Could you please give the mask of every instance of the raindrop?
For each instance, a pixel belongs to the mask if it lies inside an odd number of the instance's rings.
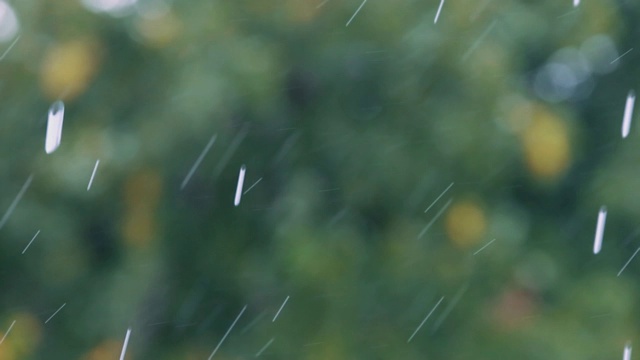
[[[14,10],[10,5],[3,1],[0,1],[0,42],[6,42],[12,39],[17,33],[19,29],[19,22]]]
[[[246,170],[246,169],[245,165],[242,165],[240,169],[239,176],[237,184],[236,192],[234,202],[234,206],[238,206],[240,204],[242,193],[243,186]]]
[[[126,333],[125,339],[123,345],[120,356],[120,360],[124,360],[125,358],[127,348],[131,332],[131,329],[129,328]]]
[[[634,106],[635,100],[635,92],[632,90],[630,90],[627,97],[624,113],[622,127],[622,137],[625,138],[629,135]]]
[[[83,5],[89,10],[95,13],[106,13],[112,16],[121,17],[129,14],[133,7],[137,2],[137,0],[82,0]]]
[[[625,346],[623,356],[623,360],[631,360],[632,347],[630,342],[628,342]]]
[[[436,24],[440,15],[444,2],[444,0],[441,0],[441,1],[436,14],[434,20],[434,24]]]
[[[47,129],[46,135],[45,148],[46,153],[49,154],[53,153],[60,145],[62,129],[64,117],[64,103],[61,101],[55,101],[51,106],[49,110]]]
[[[604,231],[607,213],[607,208],[604,206],[602,206],[599,211],[595,236],[593,250],[594,254],[598,254],[601,250]]]

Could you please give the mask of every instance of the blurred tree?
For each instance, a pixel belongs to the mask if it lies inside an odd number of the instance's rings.
[[[634,163],[639,153],[635,123],[627,140],[619,136],[626,96],[637,81],[635,38],[639,5],[628,1],[585,2],[573,8],[570,1],[397,2],[308,0],[265,1],[74,0],[12,3],[0,0],[0,118],[1,209],[8,209],[0,226],[0,300],[0,359],[114,359],[122,352],[126,330],[132,328],[126,358],[189,359],[218,358],[389,359],[567,359],[617,357],[627,341],[637,338],[638,288],[631,280],[640,270],[631,257],[638,245],[636,220],[640,214]],[[43,150],[47,108],[60,98],[66,105],[61,147],[48,156]],[[602,254],[591,253],[598,208],[609,208]],[[236,191],[240,166],[246,166],[245,185]],[[86,188],[97,160],[101,160],[90,190]],[[234,207],[235,191],[243,192],[240,204]]]

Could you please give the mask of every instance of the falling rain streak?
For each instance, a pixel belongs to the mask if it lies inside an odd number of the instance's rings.
[[[412,335],[411,335],[407,341],[407,343],[411,342],[411,341],[424,324],[429,318],[433,313],[439,305],[444,299],[444,295],[436,304],[431,310],[428,314],[415,330]]]
[[[126,333],[125,339],[123,345],[120,356],[119,360],[124,360],[126,353],[127,348],[131,332],[131,329],[129,328]]]
[[[100,160],[98,159],[96,162],[96,163],[93,170],[87,187],[87,191],[89,191],[93,182],[97,169],[99,165]]]
[[[435,333],[441,325],[461,299],[463,295],[469,288],[469,283],[465,283],[457,292],[452,300],[449,304],[443,311],[439,318],[435,322],[433,328],[432,333]]]
[[[418,239],[422,238],[424,235],[428,230],[438,219],[446,210],[450,205],[454,199],[450,199],[443,207],[434,217],[422,230],[419,234],[417,238]]]
[[[494,239],[492,240],[480,248],[480,249],[473,253],[474,257],[476,255],[489,246],[497,239]]]
[[[19,192],[14,200],[9,207],[5,214],[0,221],[0,229],[4,226],[15,209],[17,205],[26,191],[30,185],[32,181],[33,177],[31,174]]]
[[[489,34],[492,30],[496,24],[496,20],[494,20],[488,27],[477,39],[465,53],[464,53],[462,57],[462,61],[466,61],[469,57],[478,47],[482,42]]]
[[[7,330],[2,338],[1,340],[0,338],[0,344],[2,344],[12,329],[16,321],[17,320],[13,320],[13,321]]]
[[[576,7],[580,4],[580,0],[573,0],[573,6]]]
[[[437,12],[434,19],[434,24],[436,24],[439,18],[444,2],[444,0],[441,0],[441,1],[438,8]]]
[[[323,1],[318,5],[317,5],[316,9],[318,9],[327,3],[329,0],[325,0]]]
[[[36,238],[39,235],[40,231],[41,230],[38,230],[31,240],[27,245],[22,252],[22,254],[24,254],[32,243]]]
[[[633,49],[634,48],[630,48],[630,49],[610,62],[610,64],[614,64],[613,63],[618,61],[624,56],[631,52]]]
[[[626,138],[629,134],[632,119],[635,100],[635,92],[632,90],[630,90],[627,97],[626,102],[623,119],[622,128],[622,138]]]
[[[246,304],[241,311],[231,325],[218,344],[209,357],[208,360],[211,360],[218,350],[226,338],[232,330],[248,306]]]
[[[16,38],[4,52],[1,56],[0,54],[0,61],[2,61],[16,44],[20,38],[20,36],[17,36]]]
[[[215,142],[218,134],[214,134],[209,141],[199,156],[194,164],[189,171],[182,183],[180,189],[182,190],[186,186],[197,169],[200,165],[206,155],[209,151],[212,146]]]
[[[596,230],[595,235],[593,250],[594,254],[598,254],[600,252],[602,245],[604,231],[605,227],[607,212],[607,208],[604,206],[602,206],[599,211]]]
[[[255,354],[255,357],[259,357],[273,342],[275,338],[272,338]]]
[[[348,27],[349,25],[353,20],[365,4],[367,1],[368,0],[364,0],[361,4],[356,10],[352,16],[348,21],[345,26]]]
[[[47,127],[45,145],[45,150],[47,154],[51,154],[59,147],[61,140],[61,136],[63,124],[64,116],[64,103],[61,101],[55,101],[51,106],[49,110]]]
[[[66,306],[66,303],[64,303],[61,307],[56,310],[44,323],[46,324],[59,312]]]
[[[280,313],[283,309],[289,299],[289,296],[287,296],[283,303],[275,315],[272,321],[273,323],[276,320]]]
[[[247,193],[257,185],[262,179],[262,177],[260,178],[246,190],[243,193],[243,195]]]
[[[633,259],[637,254],[640,250],[640,248],[638,248],[632,255],[622,268],[617,275],[619,277],[621,274],[631,262]]]
[[[245,165],[242,165],[240,169],[239,174],[237,185],[234,202],[234,206],[238,206],[240,204],[242,193],[243,186],[246,170],[246,169]]]
[[[631,360],[632,348],[631,344],[629,341],[625,346],[623,354],[623,360]]]
[[[222,172],[233,155],[237,150],[244,139],[248,133],[249,127],[246,123],[232,141],[232,143],[228,147],[218,164],[214,170],[214,176],[218,177]]]
[[[453,182],[438,196],[424,212],[425,213],[429,211],[433,206],[454,184]]]

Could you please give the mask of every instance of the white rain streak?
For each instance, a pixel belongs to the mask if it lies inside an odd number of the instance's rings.
[[[244,195],[250,191],[254,187],[262,180],[262,177],[260,178],[246,190],[243,192],[243,196]]]
[[[38,230],[31,240],[26,246],[24,249],[21,254],[24,254],[36,238],[39,235],[40,231],[41,230]]]
[[[297,142],[300,137],[300,132],[296,132],[296,133],[289,136],[285,141],[277,153],[277,154],[274,158],[273,163],[276,164],[283,160],[285,156],[293,147]]]
[[[626,138],[629,135],[631,123],[632,120],[635,101],[635,92],[632,90],[630,90],[627,97],[626,102],[623,119],[622,128],[622,138]]]
[[[494,239],[492,240],[483,246],[475,252],[473,254],[474,257],[476,255],[493,243],[496,239]]]
[[[219,162],[217,166],[214,170],[214,176],[217,177],[220,175],[226,166],[230,159],[237,150],[240,145],[248,133],[249,127],[246,123],[240,131],[232,141],[232,142],[228,147],[226,151]]]
[[[438,196],[424,212],[425,213],[432,208],[443,195],[454,185],[453,181],[442,193]]]
[[[238,206],[240,204],[242,193],[243,186],[246,170],[246,169],[245,165],[242,165],[240,169],[239,174],[237,185],[234,202],[234,206]]]
[[[484,0],[475,10],[474,12],[470,14],[469,19],[471,21],[475,21],[478,17],[487,7],[491,2],[493,0]]]
[[[260,320],[266,316],[267,313],[264,309],[258,316],[243,328],[240,330],[240,334],[244,334],[245,333],[254,327]]]
[[[454,199],[450,199],[444,206],[434,217],[422,230],[419,234],[417,238],[419,240],[438,219],[446,210],[450,205]]]
[[[188,183],[195,172],[200,165],[206,155],[209,151],[212,146],[215,142],[218,134],[214,134],[209,141],[202,152],[201,153],[194,164],[189,171],[182,183],[181,182],[180,190],[184,189],[184,188]]]
[[[93,170],[87,187],[87,191],[89,191],[93,182],[94,178],[98,168],[100,160],[98,159],[96,162],[96,163]]]
[[[429,318],[433,313],[439,305],[444,299],[444,296],[440,298],[440,299],[420,324],[415,330],[412,335],[411,335],[407,341],[408,344],[414,337],[424,324]]]
[[[606,220],[607,212],[607,208],[604,206],[602,206],[599,211],[595,235],[593,250],[594,254],[598,254],[601,250],[604,232]]]
[[[434,20],[434,24],[436,24],[439,18],[444,2],[444,0],[441,0],[441,1],[436,14]]]
[[[64,117],[64,103],[61,101],[55,101],[51,106],[49,110],[45,144],[45,150],[47,154],[53,153],[59,146],[61,141],[61,137]]]
[[[13,320],[13,321],[7,330],[2,338],[1,340],[0,338],[0,344],[4,343],[3,342],[10,332],[16,321],[17,320]]]
[[[431,333],[435,333],[441,325],[461,299],[463,295],[469,288],[469,283],[465,283],[457,292],[452,300],[449,304],[443,311],[439,318],[436,320]]]
[[[367,1],[368,0],[364,0],[354,13],[350,19],[348,21],[345,26],[348,27],[349,25],[353,20],[365,4]]]
[[[131,332],[131,328],[128,328],[126,334],[125,339],[123,345],[120,356],[119,360],[124,360],[125,358],[127,348]]]
[[[64,303],[61,307],[56,310],[44,323],[46,324],[47,323],[59,312],[66,306],[66,303]]]
[[[476,49],[482,42],[486,36],[488,36],[491,31],[496,24],[496,23],[495,19],[489,26],[478,38],[465,53],[462,57],[462,61],[465,61]]]
[[[272,322],[276,322],[275,321],[283,309],[289,299],[289,297],[288,295],[277,312],[274,317],[272,321]]]
[[[631,344],[629,341],[625,346],[623,354],[623,360],[631,360],[632,348]]]
[[[20,38],[20,36],[17,36],[16,38],[2,54],[1,56],[0,54],[0,61],[2,61],[16,44]]]
[[[31,174],[19,192],[14,200],[9,207],[4,215],[0,221],[0,229],[4,226],[15,209],[17,205],[26,191],[30,185],[32,181],[33,177]]]
[[[256,358],[260,356],[273,342],[276,339],[274,338],[270,339],[255,355]]]
[[[618,61],[624,56],[631,52],[634,49],[632,48],[631,48],[624,53],[613,60],[612,60],[610,64],[614,64],[613,63]]]
[[[640,250],[640,248],[638,248],[632,255],[628,261],[625,264],[622,268],[617,275],[618,278],[621,274],[631,262],[633,259],[637,254]]]
[[[211,360],[218,350],[226,338],[232,330],[248,306],[246,304],[241,311],[231,325],[218,344],[209,357],[208,360]]]
[[[580,0],[573,0],[573,6],[575,7],[579,6],[580,2]]]
[[[325,0],[323,1],[318,5],[317,5],[316,9],[318,9],[326,4],[329,0]]]

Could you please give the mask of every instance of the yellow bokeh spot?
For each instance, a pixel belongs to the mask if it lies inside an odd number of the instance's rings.
[[[123,237],[128,245],[138,247],[146,247],[156,234],[157,223],[155,214],[162,192],[162,180],[160,176],[156,171],[150,170],[142,170],[130,177],[125,184],[124,195],[124,201],[125,205],[123,229]]]
[[[42,327],[40,321],[32,314],[24,312],[11,315],[7,319],[2,326],[3,329],[11,329],[10,333],[0,332],[0,337],[5,339],[0,347],[0,360],[8,360],[28,358],[36,350],[41,338],[42,332]]]
[[[118,341],[112,340],[108,340],[101,343],[88,352],[82,359],[85,360],[105,360],[118,359],[123,343]],[[125,358],[127,357],[125,354]]]
[[[99,60],[99,47],[95,41],[87,40],[77,40],[64,43],[58,44],[49,49],[45,55],[41,68],[41,85],[44,92],[47,97],[52,100],[61,98],[67,100],[73,99],[84,92],[92,79],[97,69]]]
[[[477,244],[480,239],[484,237],[487,225],[485,215],[483,210],[477,203],[470,201],[464,201],[453,204],[447,215],[446,220],[446,231],[449,238],[454,244],[460,248],[467,249]]]
[[[527,166],[530,172],[537,178],[543,180],[552,180],[563,174],[570,165],[571,155],[569,132],[567,126],[560,117],[552,113],[548,109],[538,106],[534,110],[532,115],[531,121],[522,134],[521,139]]]
[[[141,17],[137,23],[137,28],[138,32],[147,45],[159,48],[166,46],[177,38],[180,34],[182,30],[182,22],[172,12],[168,11],[168,12],[154,16]]]
[[[7,342],[3,342],[2,346],[0,346],[0,360],[11,360],[18,359],[16,352],[11,344]],[[4,336],[5,334],[6,333],[0,332],[0,336]]]
[[[287,9],[290,21],[294,23],[307,23],[313,20],[319,11],[318,2],[311,0],[287,0],[285,5]]]
[[[530,124],[533,114],[534,104],[524,97],[514,94],[515,95],[506,96],[501,99],[500,107],[502,111],[502,115],[497,119],[502,128],[512,134],[520,136]]]

